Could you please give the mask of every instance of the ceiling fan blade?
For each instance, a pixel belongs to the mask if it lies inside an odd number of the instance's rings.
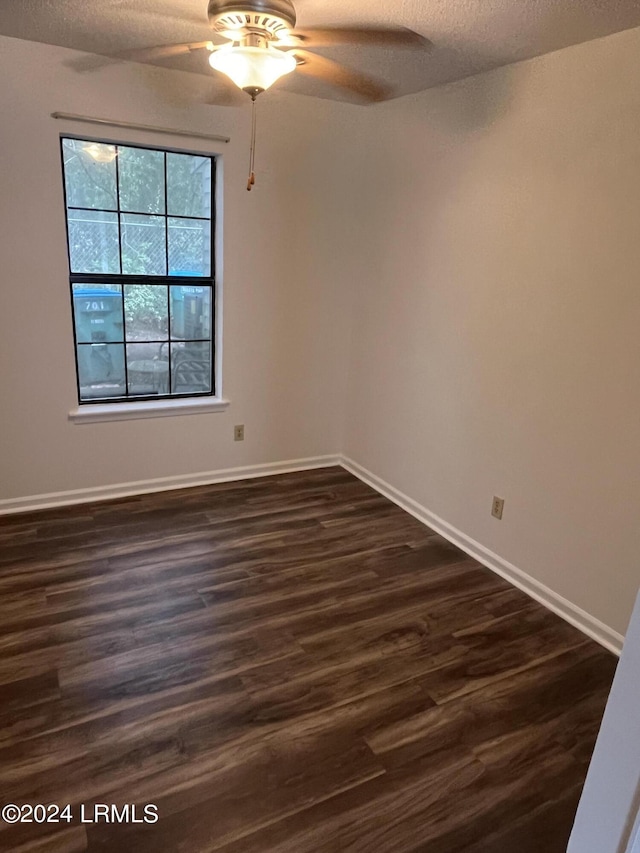
[[[359,72],[352,70],[333,61],[305,50],[297,50],[294,55],[301,61],[297,67],[297,72],[320,79],[332,85],[349,90],[369,102],[378,102],[388,99],[392,93],[388,87]]]
[[[187,54],[205,48],[214,46],[214,42],[210,41],[155,46],[147,48],[137,48],[119,52],[110,56],[106,55],[89,55],[70,60],[67,64],[75,70],[81,72],[96,71],[106,66],[125,61],[131,61],[145,63],[165,59]]]
[[[135,61],[143,63],[158,60],[171,58],[189,53],[206,48],[214,45],[210,39],[206,41],[189,43],[161,45],[138,49],[133,49],[121,52],[117,54],[117,58],[125,60]]]
[[[117,64],[122,61],[116,58],[102,55],[92,54],[86,54],[86,55],[63,61],[65,65],[77,72],[82,73],[97,71],[110,65]]]
[[[309,27],[301,29],[297,29],[290,34],[293,38],[300,39],[305,47],[309,46],[320,47],[347,44],[403,48],[429,48],[432,43],[425,37],[409,29],[404,28],[390,29],[368,28],[334,28]]]

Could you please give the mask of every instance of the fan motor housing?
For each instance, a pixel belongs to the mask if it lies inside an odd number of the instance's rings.
[[[294,28],[296,23],[296,12],[291,0],[233,0],[210,0],[208,7],[208,15],[210,24],[215,31],[227,36],[255,31],[263,31],[268,37],[275,38],[286,35],[286,32]]]

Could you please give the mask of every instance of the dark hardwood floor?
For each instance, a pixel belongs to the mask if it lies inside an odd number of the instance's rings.
[[[0,849],[24,853],[116,852],[121,853],[259,853],[278,850],[293,853],[563,853],[617,661],[613,656],[338,467],[10,517],[0,518],[0,804],[71,804],[72,823],[0,825]],[[155,824],[80,823],[80,803],[91,818],[95,804],[157,804],[159,819]]]

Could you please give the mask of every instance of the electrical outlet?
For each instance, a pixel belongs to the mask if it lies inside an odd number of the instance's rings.
[[[234,441],[244,441],[244,424],[234,425]]]
[[[493,517],[499,520],[502,520],[505,500],[501,498],[495,496],[493,497],[492,508],[491,513]]]

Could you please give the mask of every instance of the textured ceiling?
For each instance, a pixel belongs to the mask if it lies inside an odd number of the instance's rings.
[[[299,0],[296,4],[299,25],[372,25],[408,27],[426,36],[433,44],[428,51],[344,47],[321,50],[323,54],[388,83],[396,95],[418,91],[527,58],[640,25],[640,0],[394,0]],[[0,34],[58,45],[112,58],[127,50],[163,44],[206,40],[211,35],[206,16],[206,0],[0,0]],[[291,91],[344,100],[350,99],[340,91],[295,74],[276,85]],[[205,50],[194,54],[153,63],[215,77],[215,73],[209,67]],[[78,73],[99,73],[100,62],[77,64]]]

